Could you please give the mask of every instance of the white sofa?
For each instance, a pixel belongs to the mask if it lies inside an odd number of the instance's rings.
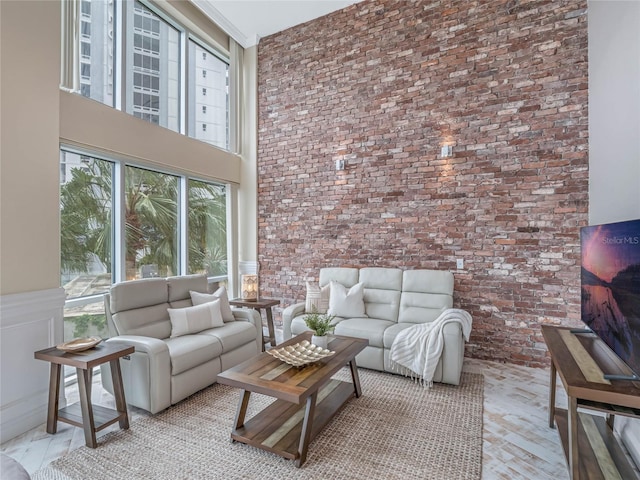
[[[369,339],[369,346],[356,357],[357,366],[382,371],[396,373],[391,367],[389,361],[389,352],[396,335],[401,331],[417,323],[433,322],[445,310],[453,306],[454,279],[452,272],[433,270],[403,270],[395,268],[322,268],[319,275],[319,287],[326,287],[332,280],[350,288],[360,282],[364,287],[364,304],[366,316],[354,318],[335,317],[335,334]],[[460,382],[465,342],[461,327],[458,323],[447,323],[444,328],[444,348],[432,381],[456,385]],[[286,340],[309,329],[305,323],[305,302],[289,305],[283,312],[283,335]]]
[[[262,346],[262,325],[259,313],[251,309],[232,309],[233,321],[227,321],[221,326],[190,334],[172,337],[172,326],[168,310],[192,306],[190,291],[208,293],[208,282],[204,275],[192,275],[178,277],[143,279],[114,284],[105,298],[105,307],[110,337],[107,342],[131,345],[135,346],[135,353],[120,360],[125,393],[126,402],[155,414],[215,382],[218,373],[260,353]],[[101,368],[103,386],[113,394],[110,368]]]

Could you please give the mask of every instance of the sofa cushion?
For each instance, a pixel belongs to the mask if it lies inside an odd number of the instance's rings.
[[[334,333],[337,335],[350,336],[369,340],[369,346],[383,348],[384,331],[395,324],[393,322],[381,319],[365,318],[349,318],[341,321],[336,325]]]
[[[397,321],[400,301],[400,296],[402,285],[402,270],[394,268],[389,268],[372,267],[360,269],[360,282],[364,284],[364,299],[366,315],[373,318],[383,319],[395,322]]]
[[[353,286],[348,290],[344,285],[331,280],[330,287],[329,308],[327,312],[330,315],[347,318],[358,317],[365,317],[364,295],[364,286],[361,282]]]
[[[326,285],[321,288],[318,283],[310,282],[306,282],[306,289],[305,312],[311,313],[315,310],[317,313],[326,314],[329,307],[330,285]]]
[[[256,328],[253,323],[242,321],[236,321],[227,323],[220,327],[202,331],[198,335],[215,337],[222,346],[222,352],[226,353],[248,343],[256,340]]]
[[[166,342],[168,348],[171,361],[171,375],[177,375],[207,362],[221,355],[222,351],[222,345],[218,339],[214,336],[195,334],[197,335],[186,335],[167,339]]]
[[[178,276],[165,278],[168,290],[168,302],[175,302],[179,300],[190,299],[190,291],[207,292],[208,290],[208,281],[205,275],[198,274],[194,275]]]
[[[167,303],[147,306],[112,313],[112,319],[118,335],[137,335],[151,337],[159,339],[169,338],[171,331],[171,324],[167,309],[171,306]]]
[[[224,322],[228,322],[235,321],[229,302],[228,295],[225,287],[221,285],[213,294],[203,293],[195,291],[189,291],[193,305],[200,305],[204,303],[214,301],[220,299],[220,308]]]
[[[220,299],[199,305],[185,308],[175,309],[169,308],[168,311],[172,327],[171,334],[172,338],[184,335],[197,333],[201,331],[215,327],[220,327],[224,324],[220,310]]]
[[[446,308],[452,308],[454,283],[453,274],[447,271],[425,270],[408,270],[403,273],[403,290],[401,295],[398,321],[405,323],[421,323],[434,321]]]

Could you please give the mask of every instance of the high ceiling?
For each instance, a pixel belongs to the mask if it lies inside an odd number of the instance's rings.
[[[363,0],[192,0],[194,4],[210,17],[233,38],[244,47],[249,47],[257,44],[261,38],[341,9]]]

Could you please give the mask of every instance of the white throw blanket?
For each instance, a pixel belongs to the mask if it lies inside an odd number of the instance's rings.
[[[418,324],[403,330],[396,336],[390,351],[390,362],[393,369],[405,375],[420,380],[424,386],[432,386],[434,373],[442,352],[444,344],[443,328],[447,323],[454,322],[460,323],[465,340],[469,341],[472,324],[472,316],[467,312],[460,309],[446,309],[436,320],[430,323]]]

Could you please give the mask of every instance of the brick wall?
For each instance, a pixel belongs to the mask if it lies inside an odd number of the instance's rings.
[[[546,351],[539,329],[540,323],[579,324],[579,227],[587,224],[588,194],[587,29],[586,0],[418,1],[367,0],[343,10],[263,39],[259,42],[259,150],[258,154],[259,250],[261,294],[281,298],[284,305],[305,299],[305,280],[316,278],[321,266],[379,266],[445,269],[455,273],[455,306],[470,311],[475,321],[467,355],[534,366],[547,364]],[[441,145],[453,144],[453,157],[440,159]],[[337,158],[347,161],[344,173],[334,170]],[[464,259],[464,269],[456,270],[457,258]]]

